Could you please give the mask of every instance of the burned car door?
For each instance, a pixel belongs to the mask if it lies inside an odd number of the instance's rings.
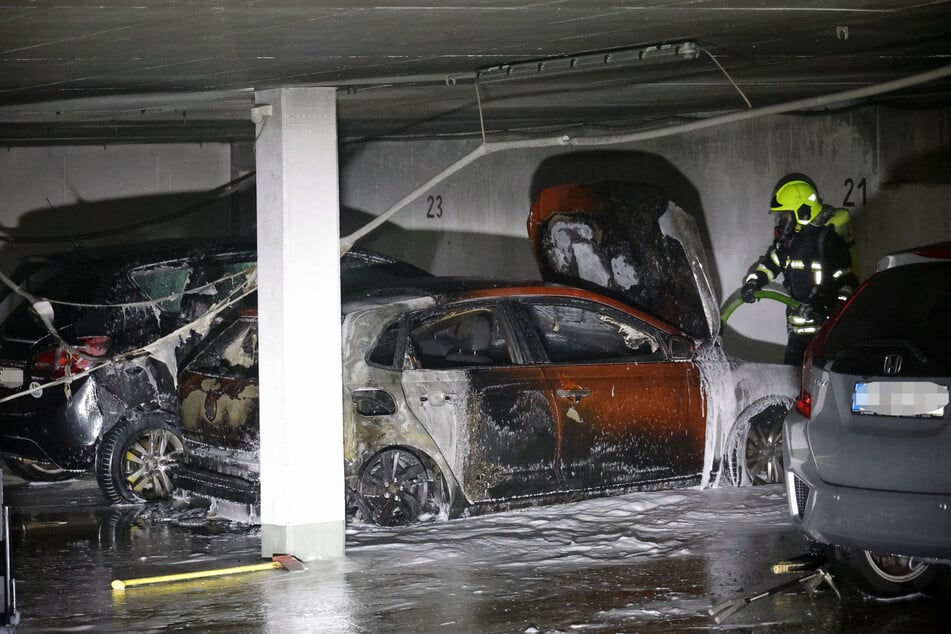
[[[204,444],[240,451],[256,451],[258,443],[258,369],[257,320],[252,316],[242,316],[226,328],[186,365],[179,379],[182,422],[186,437]]]
[[[470,502],[480,502],[555,491],[558,487],[552,407],[547,395],[546,382],[540,368],[521,363],[522,352],[501,304],[490,303],[445,309],[415,317],[410,325],[407,360],[402,379],[407,404],[444,451]]]
[[[705,422],[698,369],[691,361],[671,359],[664,334],[633,316],[594,301],[577,298],[535,298],[520,302],[540,341],[549,362],[542,367],[554,399],[559,428],[561,469],[566,488],[579,489],[616,486],[691,478],[701,473],[704,453]]]

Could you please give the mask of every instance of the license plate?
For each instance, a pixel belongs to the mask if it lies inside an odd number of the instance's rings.
[[[23,371],[21,368],[5,367],[0,367],[0,386],[9,388],[22,386],[23,382]]]
[[[858,414],[903,417],[942,418],[949,401],[949,387],[930,382],[895,381],[886,382],[859,382],[855,385],[852,401],[852,412]]]

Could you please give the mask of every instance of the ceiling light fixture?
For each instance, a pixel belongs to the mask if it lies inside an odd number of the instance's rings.
[[[477,80],[483,84],[514,79],[530,79],[547,77],[575,71],[585,71],[609,69],[648,63],[663,63],[698,59],[700,52],[699,48],[694,42],[680,42],[631,48],[631,47],[583,53],[504,64],[484,68],[477,71]]]

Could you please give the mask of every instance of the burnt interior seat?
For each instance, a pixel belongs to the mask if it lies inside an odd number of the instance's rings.
[[[463,341],[461,347],[448,353],[445,358],[446,362],[471,365],[487,364],[492,363],[492,358],[489,354],[492,334],[492,326],[487,316],[483,314],[475,314],[468,317],[460,326],[458,332]]]

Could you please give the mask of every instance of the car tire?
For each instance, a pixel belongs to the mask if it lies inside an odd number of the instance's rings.
[[[59,482],[74,479],[78,477],[78,472],[65,470],[55,466],[50,463],[46,463],[12,457],[4,457],[4,463],[10,472],[24,480],[31,482]]]
[[[183,449],[182,438],[174,427],[166,422],[154,419],[148,420],[136,420],[122,419],[103,436],[96,458],[96,474],[100,489],[111,504],[139,503],[170,497],[173,487],[168,471],[175,464]]]
[[[775,396],[762,399],[748,406],[738,417],[728,437],[726,454],[724,461],[727,481],[734,486],[770,484],[781,482],[784,476],[783,453],[783,420],[794,403],[792,399],[784,396]]]
[[[939,566],[918,562],[913,558],[873,553],[866,550],[844,547],[835,547],[832,552],[835,571],[846,577],[856,588],[869,595],[881,598],[887,598],[925,592],[937,585],[941,571]]]
[[[355,493],[357,507],[363,520],[383,526],[403,526],[436,518],[446,506],[446,488],[442,475],[436,467],[415,452],[403,447],[390,447],[379,452],[366,461],[360,471]]]

